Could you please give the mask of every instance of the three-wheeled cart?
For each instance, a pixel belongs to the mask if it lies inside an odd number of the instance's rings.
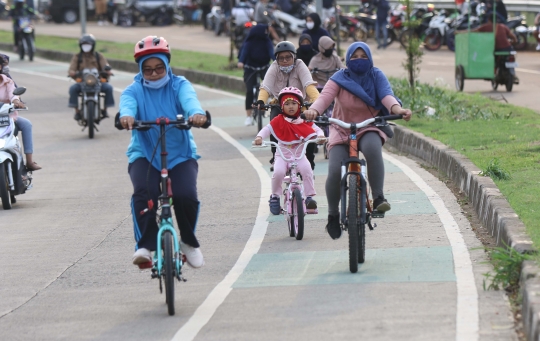
[[[456,34],[455,41],[455,83],[457,91],[463,91],[465,79],[483,79],[491,82],[492,89],[496,91],[499,84],[505,85],[508,92],[512,91],[513,85],[516,79],[514,68],[518,66],[514,59],[515,51],[495,51],[496,20],[494,11],[493,28],[493,32],[471,32],[469,27],[466,33]],[[499,64],[504,62],[504,65]]]

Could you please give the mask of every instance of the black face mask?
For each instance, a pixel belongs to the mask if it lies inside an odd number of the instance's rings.
[[[310,44],[309,45],[307,44],[305,45],[300,45],[299,47],[301,51],[305,52],[309,52],[312,48]]]
[[[328,57],[332,56],[334,50],[332,49],[328,49],[324,51],[323,54],[324,56],[328,58]]]

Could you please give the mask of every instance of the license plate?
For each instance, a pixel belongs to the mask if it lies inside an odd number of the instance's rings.
[[[506,62],[505,64],[506,68],[516,68],[518,67],[518,63],[516,62]]]
[[[10,126],[9,125],[10,123],[9,116],[0,116],[0,127]]]

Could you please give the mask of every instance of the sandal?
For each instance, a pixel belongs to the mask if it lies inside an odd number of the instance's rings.
[[[39,166],[36,162],[32,162],[31,164],[27,164],[26,167],[28,171],[36,171],[41,169],[43,168]]]

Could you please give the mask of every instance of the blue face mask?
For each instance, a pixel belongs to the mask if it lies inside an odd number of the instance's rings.
[[[286,74],[290,73],[293,69],[294,68],[294,64],[286,67],[282,66],[279,66],[280,70]]]
[[[362,59],[358,58],[360,59],[349,60],[348,64],[347,65],[348,69],[357,74],[363,74],[369,71],[371,67],[371,63],[369,59]]]
[[[153,81],[143,80],[143,86],[153,89],[157,89],[161,88],[166,85],[169,81],[170,78],[168,74],[166,74],[166,76],[156,81]]]

